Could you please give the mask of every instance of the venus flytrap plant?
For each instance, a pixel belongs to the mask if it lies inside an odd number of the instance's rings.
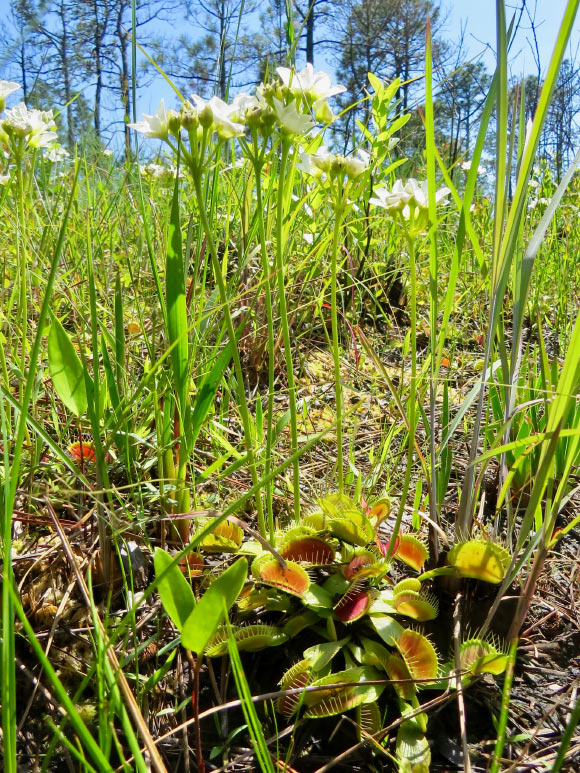
[[[378,700],[388,679],[404,680],[404,686],[394,685],[402,714],[419,709],[417,689],[438,677],[438,657],[429,639],[417,631],[404,628],[396,618],[405,618],[418,622],[432,619],[437,613],[436,603],[421,592],[421,580],[409,577],[392,588],[389,578],[390,564],[376,544],[376,530],[391,508],[387,497],[365,507],[364,513],[349,497],[339,493],[322,497],[315,508],[275,535],[279,554],[268,545],[245,542],[245,552],[254,556],[248,578],[246,559],[240,559],[213,582],[208,569],[195,582],[211,581],[197,605],[192,590],[177,567],[180,554],[174,558],[158,548],[155,553],[156,581],[166,612],[179,630],[183,646],[196,651],[196,671],[203,655],[211,659],[224,655],[232,645],[240,652],[258,652],[287,643],[308,627],[320,634],[322,622],[328,635],[303,652],[303,659],[284,674],[279,682],[284,692],[277,702],[277,711],[288,718],[301,711],[304,719],[326,718]],[[397,752],[401,762],[418,755],[427,763],[430,754],[425,739],[427,717],[420,713],[415,730],[413,749],[403,743],[409,733],[408,721],[404,721]],[[416,540],[410,553],[402,546],[404,535],[400,536],[393,556],[419,570],[425,559]],[[264,607],[273,623],[254,622],[253,612]],[[199,538],[193,539],[201,553],[208,549]],[[227,607],[230,611],[228,625],[221,624]]]

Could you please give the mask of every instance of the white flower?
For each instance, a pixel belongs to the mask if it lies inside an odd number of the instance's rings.
[[[22,87],[17,83],[8,81],[0,80],[0,111],[4,109],[5,101],[6,97],[15,91],[20,89]]]
[[[529,187],[536,189],[540,187],[540,183],[536,180],[532,179],[530,179],[529,183]]]
[[[56,127],[52,111],[43,111],[35,109],[29,109],[22,101],[13,108],[6,110],[2,123],[2,127],[7,133],[20,138],[26,138],[28,145],[34,148],[42,148],[55,142],[58,138],[55,131]]]
[[[288,134],[294,135],[299,134],[303,134],[313,128],[315,124],[308,115],[302,115],[297,112],[296,103],[293,102],[286,106],[280,101],[274,97],[273,100],[273,105],[276,116],[282,130]]]
[[[40,123],[36,120],[38,116],[33,116],[32,111],[30,111],[22,101],[13,108],[7,110],[3,119],[2,124],[3,128],[8,132],[18,137],[25,137],[33,131],[34,126]]]
[[[537,199],[530,199],[528,203],[528,208],[530,209],[534,209],[539,205],[541,205],[546,206],[549,202],[550,200],[544,197],[541,197]]]
[[[302,153],[300,156],[300,160],[296,164],[296,168],[303,172],[312,176],[316,178],[320,178],[322,176],[322,172],[318,165],[314,163],[313,159],[313,155]]]
[[[103,150],[103,156],[107,157],[111,157],[113,156],[113,152],[112,150],[108,148]]]
[[[245,129],[244,125],[235,121],[234,118],[239,115],[239,106],[236,104],[229,105],[215,95],[207,102],[199,96],[194,94],[192,97],[199,115],[205,111],[211,115],[211,125],[222,139],[229,139],[236,136],[240,136],[244,134]]]
[[[393,190],[389,192],[387,188],[382,187],[375,190],[375,198],[370,198],[370,203],[384,208],[392,212],[400,212],[405,220],[413,220],[417,228],[421,223],[426,222],[428,205],[428,186],[427,181],[418,182],[415,178],[410,178],[404,185],[401,180],[397,180],[393,186]],[[437,204],[444,203],[447,197],[452,192],[446,187],[436,190],[435,199]]]
[[[311,156],[311,162],[315,169],[319,170],[322,173],[328,174],[333,166],[340,157],[331,153],[326,146],[321,146],[318,151]]]
[[[128,125],[136,131],[145,134],[147,137],[168,140],[169,134],[168,121],[169,117],[165,109],[164,99],[162,98],[158,109],[155,115],[142,114],[143,121]]]
[[[409,193],[418,207],[422,209],[428,209],[428,184],[426,180],[419,182],[414,178],[409,178],[404,187],[405,191]],[[436,191],[435,196],[435,200],[436,204],[443,202],[451,192],[449,188],[443,187]]]
[[[332,86],[330,76],[326,73],[322,71],[315,72],[311,63],[307,63],[305,67],[299,73],[292,68],[278,67],[277,71],[284,85],[296,96],[304,96],[310,104],[322,100],[326,100],[331,97],[346,91],[346,87],[340,85]]]
[[[461,163],[461,169],[466,172],[469,172],[473,163],[469,160],[468,160]],[[478,165],[477,170],[478,175],[482,175],[486,173],[486,171],[484,167],[480,165]]]
[[[232,102],[230,116],[231,119],[237,121],[244,121],[247,112],[263,105],[256,96],[242,92],[235,96]]]
[[[370,156],[363,151],[359,151],[359,157],[351,156],[343,156],[330,153],[326,147],[322,146],[316,153],[311,155],[305,154],[301,154],[301,160],[297,165],[298,168],[316,178],[320,178],[322,174],[331,175],[345,175],[351,179],[355,179],[361,175],[368,167]]]
[[[355,179],[365,172],[368,168],[370,163],[370,156],[366,151],[359,149],[358,152],[358,157],[350,156],[345,157],[345,169],[347,176],[351,179]]]
[[[140,172],[146,177],[157,180],[167,180],[174,179],[177,175],[177,168],[174,166],[166,166],[152,162],[145,165],[140,165]],[[179,175],[180,179],[183,175],[180,169]]]
[[[0,98],[5,98],[12,93],[21,88],[20,84],[13,82],[8,81],[0,80]]]
[[[411,192],[407,191],[401,180],[398,179],[394,184],[391,192],[385,187],[379,187],[374,192],[376,196],[370,199],[370,203],[388,210],[393,211],[401,210],[405,206],[412,196]]]
[[[418,182],[415,178],[409,178],[405,185],[405,190],[409,193],[411,198],[414,199],[415,204],[425,210],[428,206],[427,194],[428,196],[427,185],[427,181]]]
[[[0,185],[5,185],[9,184],[11,179],[11,175],[9,174],[3,174],[5,175],[0,174]]]
[[[67,150],[61,146],[57,145],[47,150],[46,157],[50,162],[55,163],[62,161],[69,157],[69,154]]]

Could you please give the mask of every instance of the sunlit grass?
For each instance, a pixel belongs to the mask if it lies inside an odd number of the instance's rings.
[[[188,714],[187,695],[159,704],[157,687],[179,656],[160,626],[145,639],[170,657],[153,675],[141,674],[138,656],[123,665],[134,701],[120,684],[113,646],[141,647],[133,598],[138,587],[153,598],[154,588],[126,558],[132,542],[147,559],[155,545],[191,553],[206,527],[194,515],[237,516],[262,539],[274,543],[275,533],[323,495],[336,490],[368,503],[387,492],[394,504],[389,555],[400,529],[429,532],[433,565],[457,538],[482,537],[505,543],[512,559],[495,605],[514,581],[523,589],[509,637],[515,643],[549,552],[576,522],[568,517],[580,459],[580,346],[579,185],[573,167],[560,183],[536,157],[538,141],[578,4],[570,0],[526,146],[520,142],[518,172],[506,168],[511,131],[507,109],[507,36],[502,2],[497,2],[499,63],[468,170],[460,184],[445,167],[435,143],[432,109],[425,110],[425,187],[407,179],[405,161],[384,147],[393,134],[392,87],[372,78],[369,91],[375,123],[360,129],[369,158],[338,157],[321,149],[329,84],[291,89],[293,82],[265,86],[261,101],[228,113],[225,106],[185,105],[180,115],[161,112],[136,128],[163,139],[173,164],[125,169],[108,157],[48,160],[38,146],[46,127],[24,141],[9,140],[14,175],[0,190],[4,279],[0,365],[3,474],[2,701],[4,770],[16,772],[24,753],[16,729],[19,719],[16,644],[26,640],[44,671],[51,700],[69,716],[55,712],[44,770],[71,754],[81,770],[148,769],[144,748],[158,771],[166,764],[152,746],[155,734]],[[83,538],[62,565],[88,576],[86,673],[72,687],[52,663],[32,625],[39,608],[29,602],[35,574],[14,573],[13,562],[33,542],[59,534],[54,518]],[[272,765],[256,711],[250,709],[251,679],[233,647],[234,674],[263,770]],[[495,192],[479,187],[477,171],[494,106],[497,138]],[[484,471],[494,464],[499,471],[498,501],[491,513],[481,495]],[[101,720],[98,733],[78,707],[94,700]],[[496,757],[504,742],[509,693],[505,698]],[[429,40],[426,67],[428,97],[432,87]],[[561,516],[569,518],[559,535],[555,528]],[[515,194],[506,196],[510,174]],[[213,671],[211,689],[220,692]],[[160,714],[151,722],[150,705]]]

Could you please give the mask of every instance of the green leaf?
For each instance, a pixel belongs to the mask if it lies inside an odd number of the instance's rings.
[[[394,646],[394,644],[400,637],[404,629],[396,620],[387,615],[381,615],[377,616],[372,616],[370,620],[377,633],[386,644],[390,646]]]
[[[240,558],[217,578],[204,594],[186,621],[181,632],[182,645],[190,650],[199,654],[203,652],[208,642],[237,598],[245,582],[249,570],[246,558]]]
[[[154,562],[155,574],[158,581],[158,588],[164,610],[181,633],[185,623],[195,609],[195,598],[191,587],[171,555],[160,548],[156,548],[154,555]]]
[[[321,671],[333,659],[335,655],[339,653],[343,647],[350,639],[350,637],[346,637],[341,640],[321,643],[310,647],[303,651],[303,655],[305,659],[311,660],[311,668],[315,671]]]
[[[78,417],[87,412],[88,403],[84,367],[67,333],[58,319],[54,318],[48,336],[48,355],[49,369],[55,391],[65,406]],[[92,380],[87,376],[89,383],[92,384]]]
[[[384,86],[382,81],[377,76],[370,72],[368,72],[367,75],[369,81],[372,87],[376,93],[380,93],[384,90]]]
[[[232,349],[231,342],[228,343],[219,355],[213,367],[201,386],[197,395],[191,419],[191,432],[190,443],[192,447],[196,440],[213,401],[223,375],[232,357]]]

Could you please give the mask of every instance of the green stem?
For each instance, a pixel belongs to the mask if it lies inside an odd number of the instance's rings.
[[[258,223],[263,275],[264,275],[268,338],[268,391],[266,431],[265,466],[264,470],[266,477],[270,473],[272,462],[273,408],[275,365],[275,345],[271,280],[270,275],[271,271],[267,252],[262,195],[261,171],[263,162],[258,156],[257,142],[255,143],[253,160],[255,173]],[[269,483],[266,490],[266,505],[271,544],[274,544],[273,489],[273,484]]]
[[[331,258],[331,313],[332,335],[332,348],[334,368],[336,414],[337,468],[339,493],[344,494],[343,444],[342,439],[342,391],[340,367],[337,312],[337,268],[338,246],[342,217],[342,181],[340,177],[336,182],[337,189],[336,193],[335,212]]]
[[[409,428],[406,472],[402,489],[400,502],[387,555],[388,559],[394,549],[404,510],[410,485],[414,456],[416,412],[416,384],[417,374],[416,351],[416,329],[417,325],[416,302],[416,261],[415,238],[408,232],[407,238],[410,262],[410,315],[411,373],[407,412]]]
[[[198,205],[199,215],[206,238],[221,302],[223,307],[228,337],[231,342],[238,393],[239,408],[243,424],[245,443],[252,482],[254,489],[258,484],[258,478],[252,442],[251,428],[243,375],[231,312],[225,284],[214,238],[206,212],[202,187],[201,169],[196,165],[192,165],[191,168]],[[260,490],[256,489],[255,499],[258,519],[258,528],[261,536],[266,537],[266,530]]]
[[[501,708],[497,732],[497,737],[490,768],[490,773],[499,773],[501,766],[501,759],[505,743],[511,691],[514,673],[518,640],[516,637],[510,647],[509,655],[506,670],[502,695]]]
[[[18,249],[20,292],[19,307],[21,323],[20,327],[21,347],[21,373],[25,374],[26,370],[27,336],[28,330],[28,284],[26,230],[26,222],[24,206],[25,195],[23,169],[24,161],[20,153],[16,157],[16,164],[18,195],[18,212],[19,228]],[[25,379],[20,379],[19,396],[22,403]]]
[[[280,322],[282,329],[287,376],[290,415],[291,453],[295,456],[293,465],[294,515],[297,520],[300,515],[300,481],[299,460],[296,454],[298,447],[296,396],[291,345],[287,312],[284,261],[284,230],[283,226],[284,216],[284,181],[289,151],[291,143],[287,137],[282,137],[277,204],[276,243],[276,264],[280,317]]]

